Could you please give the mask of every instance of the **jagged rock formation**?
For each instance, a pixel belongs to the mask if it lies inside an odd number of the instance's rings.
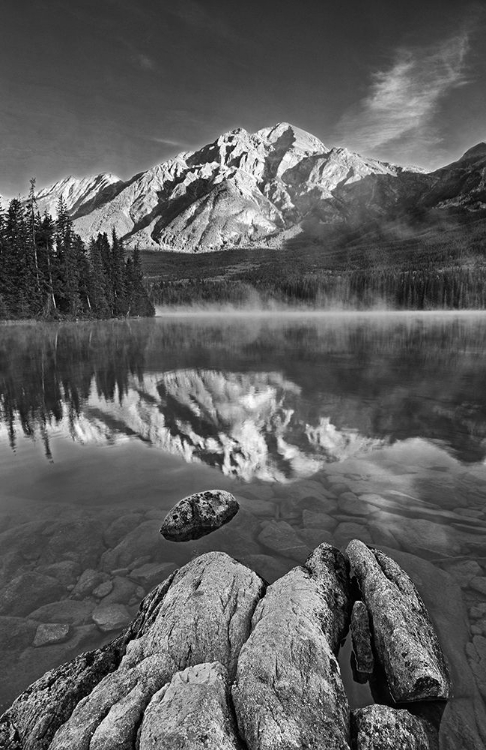
[[[215,141],[194,152],[184,152],[124,182],[109,173],[81,179],[70,177],[38,192],[39,209],[54,212],[61,194],[75,221],[75,229],[84,238],[115,229],[128,246],[190,252],[205,252],[234,247],[279,246],[309,225],[357,224],[372,217],[384,217],[391,210],[459,206],[472,210],[486,207],[485,185],[486,149],[483,143],[471,149],[456,163],[430,174],[415,168],[405,168],[358,155],[343,148],[328,148],[317,138],[285,122],[251,133],[239,128],[222,135]]]
[[[0,719],[0,748],[7,750],[153,750],[160,746],[190,750],[239,750],[246,745],[251,750],[295,750],[328,747],[336,750],[399,747],[428,750],[427,737],[433,727],[405,712],[374,705],[351,715],[336,656],[349,625],[352,597],[347,556],[324,542],[310,555],[304,566],[296,567],[266,590],[264,582],[251,570],[219,551],[199,556],[160,584],[143,600],[137,617],[118,638],[99,650],[87,653],[49,672],[26,690]],[[400,572],[401,589],[409,592],[406,573]],[[407,679],[398,671],[396,681]],[[381,553],[396,570],[398,566]]]
[[[106,173],[90,177],[78,178],[69,176],[55,183],[51,186],[40,190],[36,195],[37,202],[40,210],[55,216],[57,211],[58,202],[61,197],[66,208],[72,215],[80,216],[90,212],[103,202],[111,199],[116,192],[117,186],[121,185],[122,181],[114,175]]]

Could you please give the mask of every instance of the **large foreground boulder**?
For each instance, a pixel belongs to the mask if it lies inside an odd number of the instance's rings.
[[[252,614],[264,591],[264,583],[255,573],[223,553],[212,552],[195,559],[171,576],[143,600],[138,616],[121,636],[103,649],[82,655],[75,660],[45,675],[17,699],[0,721],[0,747],[10,750],[83,750],[132,748],[143,713],[152,696],[168,682],[176,672],[201,663],[219,661],[233,678],[240,649],[249,636]]]
[[[349,707],[336,656],[340,641],[346,633],[350,603],[345,559],[339,551],[323,543],[311,556],[304,567],[297,567],[270,586],[264,598],[257,606],[252,622],[252,633],[240,652],[233,696],[239,728],[249,750],[299,750],[303,748],[335,748],[341,750],[349,747]]]
[[[424,604],[413,583],[399,565],[378,549],[371,549],[357,539],[348,544],[346,552],[371,619],[375,647],[378,658],[385,672],[389,690],[394,701],[398,703],[428,699],[447,699],[450,691],[450,681],[447,667],[440,645]]]

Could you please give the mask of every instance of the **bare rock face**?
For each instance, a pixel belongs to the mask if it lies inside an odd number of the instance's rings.
[[[354,710],[352,714],[353,736],[356,750],[429,750],[429,742],[423,721],[406,710],[398,710],[382,705],[374,705]]]
[[[411,580],[398,564],[379,550],[369,548],[358,540],[353,540],[348,546],[346,551],[371,619],[376,653],[385,671],[389,690],[396,703],[429,699],[448,699],[450,686],[448,671],[440,645],[424,604]]]
[[[340,552],[326,543],[316,549],[304,567],[297,567],[270,586],[264,598],[257,607],[252,622],[252,633],[240,652],[233,695],[239,729],[250,750],[299,750],[304,747],[315,748],[323,747],[343,750],[349,747],[349,708],[335,653],[347,627],[349,604],[346,578],[338,573],[345,570],[346,564]]]
[[[155,693],[145,711],[139,734],[139,750],[157,750],[163,746],[172,750],[202,750],[206,748],[213,750],[241,750],[242,746],[237,736],[237,732],[229,701],[230,694],[227,671],[220,663],[214,662],[190,667],[174,675],[171,681]]]
[[[179,542],[197,539],[208,534],[224,525],[234,517],[239,509],[239,504],[231,493],[221,490],[209,490],[191,495],[178,502],[168,513],[159,532],[168,540]]]

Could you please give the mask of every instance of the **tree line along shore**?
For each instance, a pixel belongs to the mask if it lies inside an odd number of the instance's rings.
[[[92,239],[87,246],[74,231],[72,221],[62,198],[58,202],[56,220],[47,213],[41,216],[35,203],[34,184],[33,180],[28,200],[24,204],[18,199],[12,199],[7,209],[0,213],[0,320],[33,319],[54,320],[87,319],[135,316],[152,316],[155,312],[144,285],[139,250],[135,249],[131,257],[127,257],[122,243],[114,230],[110,239],[105,232]]]

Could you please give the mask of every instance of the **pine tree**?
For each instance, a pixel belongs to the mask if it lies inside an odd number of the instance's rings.
[[[57,314],[57,304],[55,294],[55,290],[54,279],[58,279],[59,273],[57,265],[57,257],[55,251],[55,233],[56,229],[55,224],[50,215],[45,213],[40,223],[39,229],[37,233],[37,244],[38,262],[44,293],[44,305],[43,312],[44,316],[48,317],[53,314]]]
[[[10,203],[7,213],[5,224],[5,230],[6,250],[4,259],[6,271],[6,299],[7,305],[12,314],[18,317],[27,317],[31,314],[30,303],[32,288],[31,268],[29,263],[28,242],[28,231],[21,202],[17,199],[13,199]]]
[[[126,315],[128,307],[125,284],[126,280],[124,256],[125,254],[123,243],[118,237],[115,228],[112,232],[111,259],[111,268],[113,296],[113,316]]]
[[[64,201],[61,195],[58,204],[58,212],[56,224],[56,248],[58,273],[58,279],[60,306],[63,311],[75,316],[79,315],[82,311],[82,305],[79,292],[80,274],[84,249],[82,241],[73,231],[72,221]]]
[[[153,316],[155,313],[155,308],[150,300],[146,289],[143,283],[143,274],[139,248],[137,244],[133,252],[133,257],[127,260],[125,272],[128,302],[127,315],[134,316]]]
[[[97,317],[103,318],[111,316],[111,312],[109,302],[109,287],[107,281],[103,263],[102,250],[100,246],[101,242],[92,239],[90,243],[88,251],[90,270],[88,293],[91,307],[91,312]]]

